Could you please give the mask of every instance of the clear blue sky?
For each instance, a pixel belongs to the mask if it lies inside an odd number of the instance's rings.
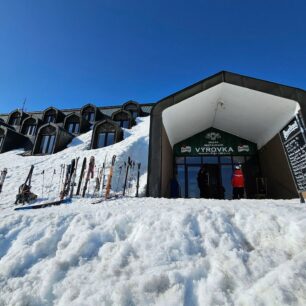
[[[51,105],[60,108],[79,107],[89,102],[99,105],[116,105],[132,99],[142,102],[154,102],[193,83],[222,70],[226,70],[306,89],[306,1],[282,0],[235,0],[173,1],[76,0],[0,0],[0,114],[21,107],[23,99],[27,97],[27,111],[42,110]]]

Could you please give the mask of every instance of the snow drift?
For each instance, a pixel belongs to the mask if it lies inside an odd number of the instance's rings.
[[[0,199],[0,305],[168,305],[306,305],[306,209],[297,201],[247,200],[233,201],[182,199],[122,198],[91,206],[92,198],[74,198],[73,203],[36,210],[15,212],[13,204],[18,187],[25,179],[31,164],[35,165],[32,189],[42,198],[42,171],[45,170],[44,199],[57,197],[60,164],[70,162],[71,158],[95,155],[99,167],[103,163],[106,153],[108,162],[113,154],[118,155],[114,180],[116,190],[119,166],[130,156],[135,160],[142,163],[141,182],[141,192],[145,191],[149,126],[149,118],[139,119],[138,125],[126,133],[125,140],[110,147],[88,151],[91,132],[76,138],[67,149],[54,155],[41,157],[20,157],[16,151],[0,155],[0,169],[7,166],[9,171]],[[135,191],[132,183],[128,193],[131,197]],[[52,179],[53,168],[58,171]]]

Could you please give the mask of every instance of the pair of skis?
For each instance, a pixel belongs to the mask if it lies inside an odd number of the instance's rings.
[[[89,184],[90,179],[94,177],[95,159],[95,157],[93,156],[91,156],[88,166],[88,168],[85,181],[84,187],[82,193],[82,197],[86,197],[85,196],[88,186],[88,182]],[[85,163],[84,170],[82,166],[83,174],[81,171],[80,179],[81,181],[79,183],[82,181],[82,176],[83,176],[85,172],[86,160]],[[84,160],[83,163],[84,165]]]
[[[124,184],[123,189],[123,196],[125,196],[128,180],[128,178],[129,172],[133,171],[135,167],[136,163],[134,161],[133,162],[129,156],[128,159],[126,166],[126,171]],[[137,171],[136,188],[136,197],[139,197],[139,187],[140,171],[141,163],[137,163]]]
[[[116,155],[113,155],[112,158],[111,164],[109,172],[106,186],[105,195],[101,200],[91,203],[93,204],[97,204],[103,202],[104,200],[108,200],[110,198],[110,194],[112,183],[112,181],[114,169],[116,159]],[[104,177],[103,175],[102,186],[102,198],[103,196],[103,189],[104,185],[103,180],[104,182]],[[103,174],[104,176],[105,167],[105,163],[104,161],[102,171],[103,169]]]
[[[73,194],[73,190],[74,188],[76,175],[78,160],[80,159],[78,158],[75,159],[74,158],[68,166],[67,164],[66,171],[64,178],[65,177],[61,192],[60,193],[60,200],[64,200],[65,197],[67,197],[71,198]]]

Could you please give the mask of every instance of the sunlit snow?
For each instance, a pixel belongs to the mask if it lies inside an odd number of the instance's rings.
[[[113,188],[113,192],[121,193],[122,181],[118,181],[119,167],[130,155],[133,160],[142,163],[141,174],[141,195],[145,192],[148,151],[149,118],[138,120],[138,125],[126,133],[125,140],[110,147],[89,151],[91,132],[76,138],[67,149],[54,155],[42,157],[20,157],[18,151],[0,154],[0,169],[8,167],[8,174],[0,198],[0,305],[204,305],[306,305],[306,207],[300,204],[298,200],[250,200],[230,201],[195,199],[171,199],[135,198],[135,181],[131,181],[127,197],[92,205],[93,200],[89,195],[86,199],[76,198],[71,203],[42,209],[15,212],[13,204],[18,187],[25,180],[31,164],[35,165],[32,189],[38,196],[40,202],[43,191],[45,200],[58,197],[60,165],[78,156],[82,159],[95,155],[98,167],[102,166],[106,153],[108,165],[113,154],[117,155]],[[42,190],[42,173],[45,169],[44,190]],[[94,184],[93,179],[88,190],[91,196]],[[57,172],[52,179],[53,168]]]

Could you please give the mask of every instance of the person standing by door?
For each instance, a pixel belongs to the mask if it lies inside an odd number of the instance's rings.
[[[235,165],[235,167],[232,178],[233,195],[233,199],[240,199],[244,197],[244,192],[245,182],[243,173],[241,167],[241,165]]]
[[[206,168],[205,169],[205,165],[202,165],[199,171],[197,176],[197,180],[198,186],[200,190],[200,197],[203,198],[210,198],[211,196],[210,188],[209,183],[209,174]]]

